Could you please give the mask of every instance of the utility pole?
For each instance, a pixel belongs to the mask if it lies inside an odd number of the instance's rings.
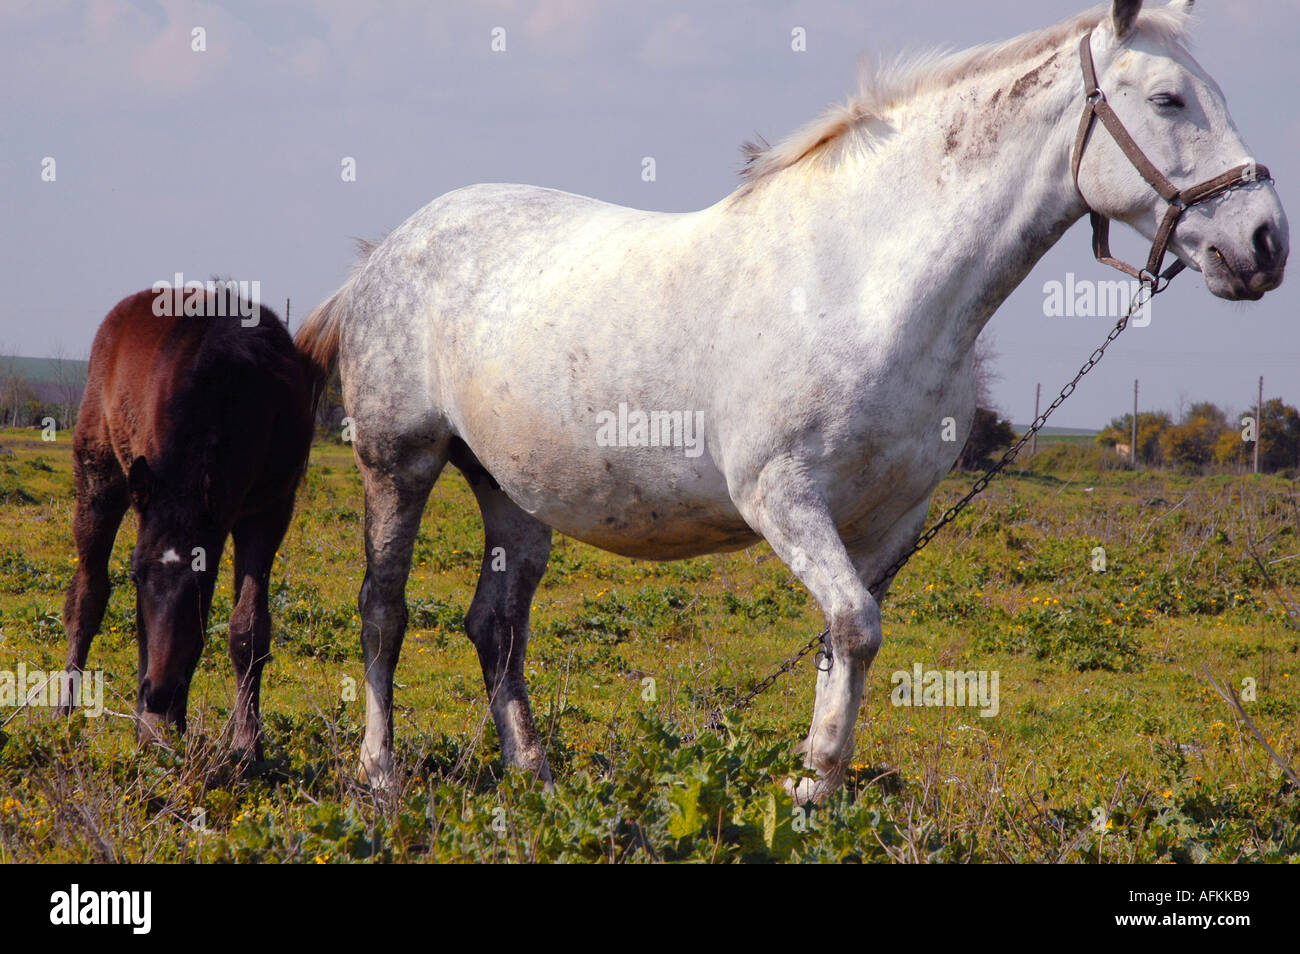
[[[1034,414],[1034,424],[1038,422],[1041,393],[1041,383],[1036,384],[1036,392]],[[1031,456],[1036,455],[1037,435],[1037,431],[1035,431],[1031,439]]]
[[[1259,457],[1260,445],[1262,434],[1262,409],[1263,377],[1259,377],[1259,386],[1257,402],[1257,408],[1255,432],[1255,440],[1253,454],[1253,472],[1257,475],[1259,472]]]
[[[290,326],[290,298],[286,296],[285,313],[284,318],[286,329],[287,331]]]
[[[1135,378],[1134,387],[1134,400],[1131,424],[1131,444],[1130,451],[1132,464],[1136,469],[1137,461],[1138,406],[1139,382]]]

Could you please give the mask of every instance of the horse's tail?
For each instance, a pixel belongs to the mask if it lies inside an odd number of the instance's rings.
[[[351,276],[333,295],[313,310],[304,321],[294,338],[297,349],[311,364],[315,378],[315,395],[318,400],[326,381],[333,372],[338,358],[342,327],[350,310],[353,287],[362,267],[375,248],[374,242],[358,241],[360,256]]]

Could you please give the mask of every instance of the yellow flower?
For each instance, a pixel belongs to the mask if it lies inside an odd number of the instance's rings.
[[[1172,789],[1168,789],[1162,793],[1162,797],[1167,798],[1172,798],[1174,793],[1173,793]]]

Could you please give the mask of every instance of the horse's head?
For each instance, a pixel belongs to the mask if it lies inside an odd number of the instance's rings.
[[[136,590],[136,615],[140,660],[139,710],[139,740],[143,743],[156,738],[163,723],[184,731],[190,680],[204,646],[207,613],[211,599],[215,567],[209,570],[206,562],[212,534],[199,527],[200,504],[160,481],[144,457],[137,457],[129,471],[128,485],[133,502],[140,515],[139,531],[131,562],[131,574]],[[203,547],[202,557],[194,553],[196,547]]]
[[[1254,161],[1229,115],[1222,90],[1189,53],[1179,38],[1193,0],[1179,0],[1139,16],[1143,0],[1113,0],[1111,14],[1092,33],[1091,47],[1100,94],[1141,152],[1175,190],[1185,191],[1237,169],[1232,185],[1199,202],[1190,202],[1177,218],[1168,247],[1182,262],[1202,272],[1209,290],[1221,298],[1255,300],[1281,284],[1289,249],[1289,231],[1286,217],[1272,182],[1253,175]],[[1139,164],[1104,123],[1095,121],[1078,164],[1078,187],[1091,211],[1126,223],[1155,242],[1170,204],[1139,170]]]

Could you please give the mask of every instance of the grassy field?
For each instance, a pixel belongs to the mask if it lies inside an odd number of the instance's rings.
[[[781,790],[811,711],[812,665],[805,663],[720,732],[681,741],[710,711],[821,628],[816,605],[765,545],[735,555],[659,565],[616,558],[559,536],[535,605],[528,682],[558,786],[548,795],[501,765],[476,658],[461,628],[481,557],[481,527],[466,485],[450,467],[429,501],[408,593],[412,622],[398,671],[397,737],[402,789],[380,797],[354,780],[364,714],[356,594],[363,571],[361,486],[347,447],[318,442],[273,581],[274,653],[264,684],[267,762],[235,771],[222,746],[234,685],[224,637],[231,604],[227,549],[205,652],[192,692],[190,736],[171,747],[134,747],[134,598],[127,572],[134,520],[124,523],[110,568],[116,589],[89,664],[106,672],[106,715],[59,720],[45,707],[0,710],[0,861],[697,861],[775,860],[1165,862],[1300,860],[1300,793],[1210,686],[1202,667],[1244,696],[1244,711],[1284,762],[1300,765],[1300,635],[1286,613],[1300,580],[1298,489],[1280,480],[1098,471],[1092,448],[1045,441],[1031,467],[997,483],[902,574],[885,606],[886,642],[869,677],[854,764],[845,788],[810,814]],[[72,573],[70,439],[0,431],[0,669],[58,669],[64,658],[61,600]],[[987,719],[971,708],[891,705],[891,673],[921,668],[997,671],[1000,711]],[[935,506],[956,500],[970,481],[959,474],[941,485]]]

